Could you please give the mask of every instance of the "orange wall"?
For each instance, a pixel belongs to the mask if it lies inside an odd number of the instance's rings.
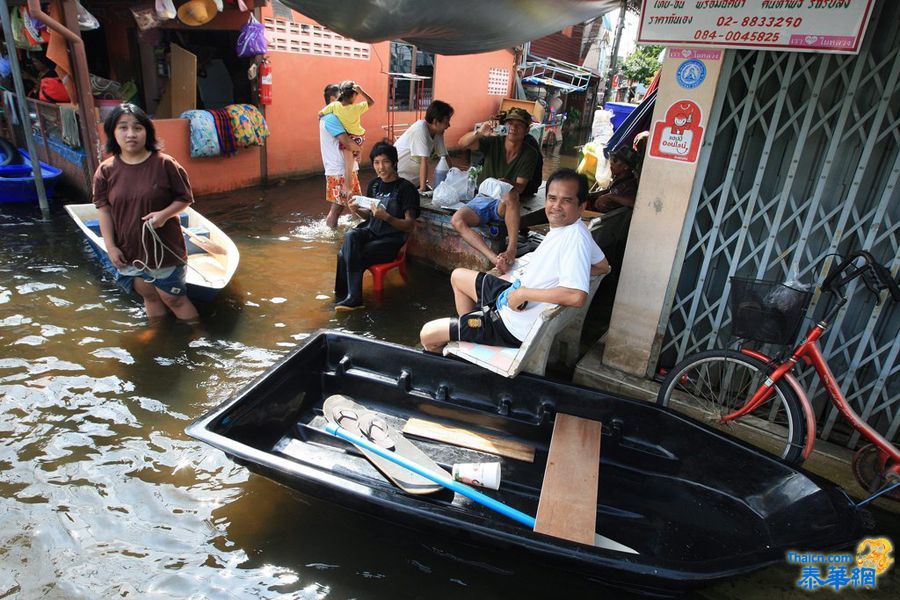
[[[360,60],[278,52],[269,52],[273,70],[273,103],[266,107],[266,118],[272,133],[268,146],[268,165],[270,177],[322,171],[319,145],[317,113],[325,103],[321,93],[325,85],[347,79],[354,79],[375,99],[375,105],[362,117],[362,124],[367,131],[363,162],[368,163],[367,155],[372,146],[384,137],[388,120],[387,109],[389,52],[390,42],[373,43],[369,60]],[[434,98],[449,102],[455,109],[452,126],[445,135],[448,146],[455,146],[460,136],[471,129],[472,125],[496,113],[502,96],[487,96],[488,70],[493,67],[509,69],[511,82],[514,71],[514,55],[509,49],[476,55],[454,56],[440,56],[436,57]],[[394,120],[396,124],[411,124],[415,119],[414,112],[396,112]],[[295,22],[316,23],[300,14],[293,12]],[[263,14],[271,14],[271,9],[265,8]]]
[[[362,163],[368,163],[368,152],[375,143],[385,137],[388,122],[387,101],[388,87],[389,41],[373,44],[369,60],[360,60],[278,52],[268,53],[273,69],[273,103],[265,107],[265,115],[271,134],[267,141],[267,163],[269,178],[323,172],[319,145],[317,113],[325,103],[321,92],[326,84],[354,78],[374,99],[376,104],[363,117],[362,122],[367,131]],[[434,97],[450,103],[455,109],[452,126],[444,135],[448,146],[455,147],[461,135],[470,130],[475,122],[488,118],[497,112],[502,96],[487,96],[488,70],[493,67],[509,69],[511,82],[514,71],[514,56],[511,51],[502,50],[483,54],[459,56],[437,56],[435,70]],[[230,190],[257,184],[260,180],[260,150],[254,147],[239,150],[235,156],[191,159],[189,155],[189,133],[187,119],[154,119],[158,136],[164,143],[164,151],[176,158],[187,170],[195,193],[199,195]],[[411,124],[415,119],[414,112],[396,112],[394,117],[395,124]],[[310,19],[294,12],[295,22],[315,23]],[[271,8],[263,8],[263,15],[271,14]]]
[[[231,157],[191,158],[189,144],[189,121],[185,119],[154,119],[157,137],[163,142],[163,152],[172,156],[186,169],[195,195],[226,191],[254,185],[259,183],[260,166],[259,151],[257,147],[243,148]]]

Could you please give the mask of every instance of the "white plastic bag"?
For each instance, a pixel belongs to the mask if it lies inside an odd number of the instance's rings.
[[[591,139],[598,142],[598,145],[605,146],[614,133],[611,121],[613,114],[612,112],[604,109],[599,109],[595,111],[591,131]]]
[[[468,182],[468,175],[454,167],[449,170],[445,179],[434,191],[432,203],[441,207],[448,207],[458,203],[467,199],[466,195]]]
[[[513,188],[512,184],[500,180],[495,178],[489,177],[482,182],[478,189],[479,196],[487,196],[499,200]]]
[[[608,188],[612,181],[612,175],[608,159],[601,152],[597,159],[597,165],[595,173],[595,179],[597,188],[602,190]]]
[[[76,0],[77,14],[77,20],[79,24],[79,29],[82,31],[88,31],[98,29],[100,25],[99,21]]]
[[[178,15],[172,0],[156,0],[155,5],[156,13],[160,20],[172,20]]]

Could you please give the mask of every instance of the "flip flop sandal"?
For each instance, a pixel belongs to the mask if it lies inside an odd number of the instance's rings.
[[[447,474],[442,468],[410,441],[388,424],[386,420],[376,413],[368,410],[345,396],[333,395],[326,399],[323,405],[324,417],[330,422],[338,424],[352,434],[366,439],[411,461],[429,470]],[[381,473],[406,492],[413,494],[426,494],[441,491],[443,487],[362,447],[357,447],[359,451],[377,467]]]

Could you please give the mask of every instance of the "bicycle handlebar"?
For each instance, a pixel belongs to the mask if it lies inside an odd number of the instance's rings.
[[[865,286],[877,296],[885,289],[889,290],[891,297],[896,301],[900,301],[900,288],[888,269],[876,261],[869,252],[864,250],[850,254],[837,265],[831,269],[822,284],[822,290],[840,295],[840,289],[855,278],[862,276]],[[865,261],[862,266],[856,267],[855,263],[860,257]]]

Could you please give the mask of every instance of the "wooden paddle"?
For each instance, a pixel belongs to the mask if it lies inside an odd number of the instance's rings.
[[[197,235],[184,226],[181,226],[182,231],[199,247],[207,253],[224,255],[228,253],[225,248],[207,238]]]

